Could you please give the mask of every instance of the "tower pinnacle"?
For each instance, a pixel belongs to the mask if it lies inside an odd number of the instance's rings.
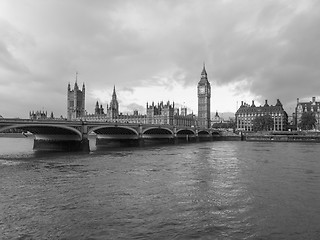
[[[201,73],[201,76],[206,77],[207,75],[207,73],[205,67],[205,61],[203,64],[203,69]]]
[[[112,98],[115,98],[116,100],[116,93],[115,86],[114,84],[113,95],[112,93]]]

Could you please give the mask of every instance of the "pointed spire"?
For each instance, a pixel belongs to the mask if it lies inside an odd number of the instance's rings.
[[[78,73],[77,71],[76,73],[76,78],[74,86],[75,89],[78,89],[77,79]]]
[[[113,94],[112,95],[112,99],[116,99],[117,98],[116,93],[115,86],[114,84]]]
[[[201,73],[201,75],[206,77],[207,75],[207,73],[205,67],[205,61],[203,64],[203,69]]]
[[[277,102],[275,106],[282,106],[282,104],[278,98],[277,101]]]

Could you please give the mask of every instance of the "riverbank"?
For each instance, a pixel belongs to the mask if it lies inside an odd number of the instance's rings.
[[[244,136],[244,140],[247,141],[265,141],[284,142],[320,142],[320,133],[316,132],[281,132],[277,133],[275,132],[272,132],[268,133],[255,133],[245,134]]]

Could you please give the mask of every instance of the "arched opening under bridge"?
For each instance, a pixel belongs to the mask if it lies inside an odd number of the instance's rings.
[[[134,129],[129,127],[123,126],[100,126],[90,130],[90,132],[92,132],[96,134],[96,148],[113,147],[133,146],[137,146],[139,143],[139,136],[138,132]]]
[[[178,144],[180,142],[195,142],[196,140],[196,135],[194,131],[189,129],[180,129],[182,130],[178,130],[176,136],[177,136],[177,140]]]
[[[64,151],[89,151],[89,147],[88,140],[82,138],[82,133],[77,129],[69,126],[63,125],[38,124],[33,123],[31,124],[16,124],[9,126],[1,127],[0,132],[4,132],[13,129],[17,129],[21,130],[25,133],[29,132],[33,134],[34,140],[33,150]],[[24,134],[26,137],[31,136]]]

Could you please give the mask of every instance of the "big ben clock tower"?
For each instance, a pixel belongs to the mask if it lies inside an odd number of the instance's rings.
[[[201,73],[201,78],[198,84],[198,126],[204,128],[209,128],[211,127],[210,114],[210,107],[211,91],[211,87],[207,77],[207,73],[205,67],[205,65],[203,65],[203,69]]]

